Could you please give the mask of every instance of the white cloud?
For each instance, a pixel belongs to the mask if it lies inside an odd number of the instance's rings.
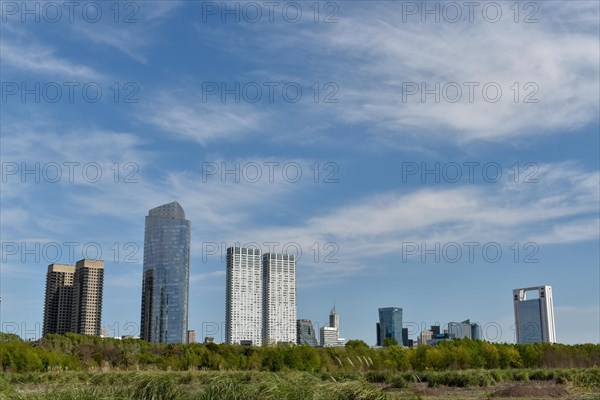
[[[90,80],[99,79],[103,79],[103,75],[91,67],[73,62],[65,58],[55,55],[56,51],[49,46],[28,42],[14,43],[5,38],[0,43],[4,67],[11,67],[17,70],[23,70],[30,73],[58,77],[76,79],[86,79]]]
[[[249,104],[237,103],[224,103],[212,101],[202,101],[202,96],[191,94],[164,93],[153,96],[156,100],[137,117],[142,121],[151,124],[159,129],[174,135],[206,145],[211,141],[245,137],[252,134],[260,133],[268,127],[267,113],[256,108]]]
[[[422,23],[413,19],[403,24],[401,14],[402,2],[370,2],[368,7],[359,1],[357,5],[344,3],[339,23],[299,30],[282,41],[273,39],[272,35],[261,38],[273,54],[279,54],[289,48],[301,49],[303,54],[324,54],[304,71],[327,71],[340,88],[340,104],[327,106],[330,115],[337,121],[365,125],[371,134],[392,134],[421,141],[438,140],[465,143],[480,139],[493,141],[571,131],[597,120],[599,81],[599,38],[590,17],[590,12],[598,16],[598,6],[580,5],[572,9],[564,2],[539,12],[540,24],[515,23],[508,14],[497,24],[488,23],[480,18],[474,23]],[[438,82],[442,91],[445,84],[456,81],[463,91],[459,102],[453,103],[444,100],[443,93],[438,104],[430,94],[422,103],[420,94],[403,98],[403,83],[425,84],[429,90]],[[502,91],[502,97],[496,104],[484,99],[482,89],[486,83],[498,84]],[[477,82],[473,101],[469,101],[469,89],[465,82]],[[569,22],[563,23],[555,16],[569,14]],[[525,97],[530,94],[538,103],[524,103]],[[518,102],[514,102],[516,83],[519,88]],[[450,87],[447,98],[454,98],[454,91]],[[322,111],[326,107],[315,107]]]

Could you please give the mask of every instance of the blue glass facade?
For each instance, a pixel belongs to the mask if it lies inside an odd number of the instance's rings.
[[[532,299],[530,300],[520,301],[518,304],[518,314],[519,320],[518,327],[520,340],[519,343],[527,344],[530,343],[542,343],[542,319],[540,299]]]
[[[189,271],[191,226],[190,221],[186,220],[183,208],[176,201],[150,210],[145,220],[144,259],[142,291],[141,330],[141,338],[150,342],[171,343],[185,343],[187,339],[188,319]]]
[[[379,342],[383,345],[386,338],[392,338],[396,339],[397,343],[401,345],[403,344],[402,331],[402,308],[390,307],[388,308],[379,308],[379,333],[380,335]]]

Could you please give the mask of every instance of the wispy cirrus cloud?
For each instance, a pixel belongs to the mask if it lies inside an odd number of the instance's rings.
[[[4,38],[0,43],[4,68],[22,71],[37,75],[75,79],[104,79],[104,75],[96,70],[92,67],[74,62],[64,57],[58,56],[56,50],[49,46],[38,43],[26,42],[14,42],[9,39]]]
[[[158,92],[151,103],[138,115],[140,121],[150,124],[159,130],[180,138],[193,141],[205,146],[212,141],[237,139],[261,133],[269,126],[268,113],[251,104],[237,103],[211,102],[203,101],[199,90],[172,92]]]
[[[287,24],[278,24],[266,34],[255,38],[261,44],[262,56],[288,54],[270,67],[262,70],[265,76],[278,76],[283,70],[290,76],[302,64],[302,77],[326,75],[339,86],[339,103],[331,105],[315,104],[302,110],[326,124],[332,122],[364,127],[371,137],[385,140],[402,138],[408,147],[433,139],[463,144],[481,140],[491,142],[553,134],[565,134],[598,120],[600,73],[598,64],[600,41],[597,34],[598,5],[578,2],[572,9],[565,2],[555,2],[551,5],[541,4],[537,16],[539,23],[515,23],[512,15],[505,15],[499,23],[488,23],[479,15],[474,22],[432,22],[422,23],[419,14],[403,22],[403,2],[366,2],[344,3],[338,23],[307,26],[294,26],[294,35],[284,35],[291,27]],[[304,57],[316,54],[321,57],[312,57],[309,66],[302,62]],[[248,33],[252,33],[257,27],[247,26]],[[567,21],[558,17],[568,14]],[[233,46],[230,50],[234,54],[238,49]],[[287,52],[291,47],[297,51]]]

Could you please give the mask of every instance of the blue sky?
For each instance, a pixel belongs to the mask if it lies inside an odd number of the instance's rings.
[[[421,2],[362,1],[324,2],[222,2],[136,1],[132,2],[80,2],[71,10],[60,3],[28,2],[29,14],[20,2],[2,2],[1,46],[2,114],[1,269],[2,329],[33,338],[41,333],[45,272],[50,262],[73,263],[100,250],[106,263],[103,323],[115,335],[137,333],[140,315],[144,217],[149,209],[176,199],[192,222],[189,323],[200,338],[211,333],[220,342],[224,320],[225,246],[253,242],[266,249],[303,251],[298,264],[298,315],[322,326],[335,299],[343,337],[374,343],[378,307],[402,307],[413,337],[424,326],[468,319],[482,323],[487,339],[514,342],[512,289],[543,284],[553,285],[558,341],[565,343],[600,342],[599,175],[599,7],[597,2],[484,2],[472,11],[460,3],[428,2],[429,15]]]

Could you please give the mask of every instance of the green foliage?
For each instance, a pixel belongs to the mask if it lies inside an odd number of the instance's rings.
[[[436,371],[482,369],[490,370],[532,368],[531,376],[527,379],[546,379],[540,369],[557,368],[589,368],[600,364],[600,344],[577,345],[545,344],[525,345],[497,344],[466,339],[441,342],[434,346],[427,345],[416,348],[405,348],[388,339],[384,348],[370,348],[365,342],[358,340],[349,341],[344,348],[314,348],[307,345],[289,345],[254,347],[211,343],[207,344],[157,344],[134,339],[120,340],[73,334],[61,335],[49,335],[36,342],[25,342],[11,334],[0,334],[0,371],[8,372],[142,370],[201,371],[212,370],[267,371],[271,372],[288,371],[362,373],[374,371],[390,372],[415,371]]]
[[[396,345],[398,345],[398,341],[394,338],[385,338],[383,342],[383,346],[386,347]]]
[[[349,349],[358,350],[370,349],[367,343],[361,340],[350,340],[346,342],[345,347]]]

